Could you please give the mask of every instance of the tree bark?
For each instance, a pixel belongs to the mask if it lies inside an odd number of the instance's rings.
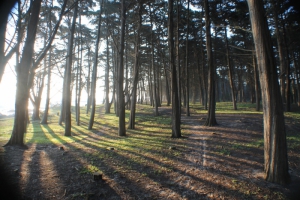
[[[101,30],[102,16],[103,4],[104,0],[102,0],[99,13],[98,25],[97,36],[95,47],[95,52],[93,64],[92,80],[91,87],[91,106],[92,106],[89,123],[88,129],[91,131],[94,123],[95,112],[96,108],[96,91],[97,75],[98,55],[100,38]]]
[[[136,108],[137,90],[137,86],[139,78],[139,63],[140,51],[139,53],[140,45],[140,37],[142,18],[142,4],[141,0],[139,0],[138,11],[138,24],[135,43],[135,57],[133,73],[134,74],[133,81],[132,91],[131,104],[130,113],[128,129],[135,129],[135,120]]]
[[[172,122],[172,137],[177,138],[181,137],[180,122],[180,115],[179,108],[180,110],[179,104],[178,91],[177,78],[175,62],[174,55],[174,51],[173,30],[173,0],[168,0],[168,37],[169,53],[170,59],[169,57],[170,63],[170,68],[172,71]]]
[[[32,63],[32,59],[35,39],[41,4],[41,0],[33,0],[32,3],[31,17],[30,18],[27,30],[27,37],[24,45],[23,52],[20,64],[17,69],[17,85],[16,92],[15,111],[14,124],[11,137],[6,145],[19,145],[24,146],[24,133],[26,132],[27,116],[27,108],[29,95],[28,90],[28,83],[29,71]]]
[[[235,88],[233,80],[233,71],[229,55],[228,39],[227,36],[227,28],[225,25],[225,40],[226,52],[226,56],[228,68],[228,76],[230,85],[231,93],[231,97],[233,105],[233,109],[236,110],[237,110],[236,100],[235,95],[236,97],[235,92]]]
[[[208,109],[208,113],[206,121],[204,125],[207,126],[213,126],[217,124],[217,122],[215,116],[215,103],[216,105],[215,98],[215,79],[216,73],[215,68],[213,63],[212,52],[211,36],[210,27],[210,22],[209,9],[208,0],[204,0],[205,17],[206,37],[207,58],[208,67],[209,71],[208,76],[208,101],[209,105]]]
[[[125,4],[125,0],[121,0],[121,26],[120,45],[120,49],[119,56],[120,62],[119,60],[118,77],[118,104],[119,120],[119,124],[118,135],[121,136],[126,136],[125,119],[125,109],[124,94],[123,90],[124,74],[124,65],[123,61],[124,51],[124,46],[125,30],[126,10]]]
[[[177,85],[178,93],[177,91],[178,95],[179,107],[178,113],[179,111],[179,120],[181,120],[181,75],[180,58],[180,51],[179,40],[180,32],[179,28],[180,14],[180,6],[181,0],[177,0],[177,23],[176,30],[177,34],[176,41],[176,54],[177,60],[176,58],[177,64],[176,63],[177,70],[177,81],[178,87]],[[172,71],[172,68],[171,69]]]
[[[78,6],[78,0],[75,4],[75,5],[72,22],[71,29],[69,33],[68,49],[66,67],[66,78],[65,76],[66,81],[65,96],[64,100],[65,100],[64,104],[65,114],[65,131],[64,135],[67,136],[71,136],[71,86],[72,72],[71,74],[72,68],[73,48],[74,36],[76,20],[77,16]]]
[[[190,116],[189,101],[189,4],[190,4],[189,0],[187,2],[188,5],[187,10],[187,25],[186,42],[186,116]]]
[[[264,162],[265,178],[267,181],[282,184],[286,184],[289,182],[290,178],[288,171],[288,161],[287,152],[286,135],[282,101],[279,88],[277,71],[275,62],[275,58],[273,54],[272,43],[270,33],[265,15],[263,0],[247,0],[249,7],[252,31],[254,40],[257,58],[262,94],[264,121]]]

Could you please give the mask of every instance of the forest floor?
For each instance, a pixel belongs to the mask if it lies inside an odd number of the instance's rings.
[[[214,127],[202,127],[206,117],[205,111],[200,111],[197,107],[191,108],[191,116],[187,117],[182,112],[182,133],[184,137],[179,139],[170,138],[171,132],[170,107],[163,106],[159,108],[159,116],[154,117],[151,106],[137,105],[136,130],[127,130],[127,137],[117,137],[117,119],[114,114],[105,114],[101,107],[92,131],[87,130],[88,115],[83,114],[81,126],[72,125],[73,136],[69,137],[63,136],[63,127],[58,127],[55,121],[57,117],[53,114],[51,122],[47,125],[42,125],[37,122],[31,122],[26,138],[27,148],[12,146],[0,148],[1,158],[6,166],[4,173],[9,176],[10,186],[19,199],[106,199],[111,200],[124,199],[175,199],[273,199],[299,199],[300,193],[300,135],[299,112],[297,117],[291,115],[286,118],[286,122],[290,173],[292,181],[290,185],[284,186],[267,182],[263,178],[263,121],[261,113],[251,113],[239,111],[239,113],[217,113],[216,117],[218,125]],[[0,141],[2,147],[9,137],[2,136]],[[96,181],[98,173],[103,176]],[[2,129],[8,134],[10,130]],[[2,124],[7,119],[1,119]]]

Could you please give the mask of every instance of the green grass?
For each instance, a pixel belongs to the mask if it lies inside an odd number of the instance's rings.
[[[104,106],[100,104],[97,108],[93,130],[88,130],[89,115],[85,114],[85,108],[81,108],[81,126],[77,126],[74,117],[74,113],[72,113],[72,137],[68,137],[64,136],[64,126],[58,125],[58,107],[52,109],[49,118],[49,124],[43,125],[36,121],[31,122],[28,126],[28,130],[25,136],[25,144],[29,145],[34,144],[65,146],[71,149],[80,150],[80,156],[75,158],[82,161],[82,166],[76,169],[76,173],[84,175],[89,175],[95,172],[100,172],[104,174],[125,174],[135,169],[136,177],[145,177],[160,176],[177,170],[175,164],[185,156],[184,150],[189,150],[189,140],[185,139],[171,139],[171,117],[166,115],[154,116],[153,106],[145,105],[137,105],[136,120],[136,130],[126,129],[127,137],[118,137],[118,118],[111,109],[112,114],[104,114],[104,108],[100,114],[99,109]],[[250,151],[254,148],[262,149],[264,142],[262,138],[257,138],[250,142],[230,141],[224,145],[222,144],[213,146],[215,153],[220,157],[229,156],[233,157],[236,152]],[[262,114],[262,112],[255,111],[255,104],[245,103],[238,103],[238,110],[233,110],[231,102],[218,103],[216,104],[217,114]],[[0,144],[4,144],[9,140],[13,125],[13,118],[0,119]],[[287,135],[288,148],[295,150],[300,150],[300,133],[296,131],[288,131]],[[295,124],[300,118],[300,113],[294,112],[290,112],[285,114],[291,124]],[[190,106],[192,114],[197,113],[206,114],[207,112],[200,104],[194,104]],[[240,187],[247,188],[247,186],[241,181],[233,179],[231,184],[238,188]],[[244,190],[243,192],[247,197],[251,195],[251,192],[260,192]],[[127,125],[130,111],[126,110],[126,127]],[[169,150],[170,145],[176,147],[176,150]],[[144,171],[145,166],[152,170]],[[106,168],[102,165],[109,165]],[[80,196],[81,194],[75,194]]]

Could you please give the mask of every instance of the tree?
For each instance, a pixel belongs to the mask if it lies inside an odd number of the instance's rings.
[[[277,71],[272,47],[272,43],[267,21],[265,15],[263,0],[247,0],[250,13],[251,24],[256,53],[259,72],[260,84],[261,82],[263,108],[264,120],[264,164],[265,178],[267,181],[282,184],[288,184],[290,177],[288,171],[288,161],[287,152],[286,135],[282,101],[279,88]]]
[[[103,4],[104,0],[102,0],[101,6],[100,7],[98,23],[97,37],[95,45],[95,52],[93,66],[92,78],[91,89],[91,96],[92,94],[91,101],[92,109],[91,111],[89,123],[88,129],[91,130],[93,126],[95,113],[96,107],[96,88],[97,76],[98,54],[100,38],[100,33],[102,20],[102,16]]]
[[[17,85],[16,92],[15,113],[14,124],[11,137],[6,145],[19,145],[24,146],[24,133],[26,132],[27,122],[27,108],[29,95],[28,90],[28,84],[29,72],[32,62],[33,50],[37,28],[41,4],[41,0],[35,0],[31,2],[32,5],[31,16],[28,23],[27,33],[27,37],[25,43],[22,56],[20,63],[17,67]]]
[[[187,2],[188,5],[187,10],[187,25],[186,42],[186,116],[190,116],[189,101],[189,19],[190,21],[189,16],[189,4],[190,4],[189,0]]]
[[[121,28],[119,56],[119,60],[118,75],[118,106],[119,120],[119,124],[118,135],[121,136],[126,136],[125,119],[125,105],[123,88],[124,72],[124,64],[123,60],[124,52],[124,46],[125,30],[126,10],[125,4],[125,0],[121,0]]]
[[[206,35],[206,39],[207,57],[207,61],[209,73],[208,74],[208,101],[209,105],[208,110],[208,115],[206,121],[204,125],[207,126],[213,126],[217,124],[217,122],[215,116],[215,108],[216,104],[215,99],[215,80],[216,72],[213,61],[212,54],[211,36],[210,27],[210,22],[209,9],[208,0],[204,0],[205,19]]]
[[[168,35],[169,55],[169,62],[171,71],[172,91],[172,137],[177,138],[181,137],[180,122],[180,113],[179,108],[180,110],[179,104],[178,91],[177,78],[175,62],[174,55],[174,50],[173,29],[173,0],[168,0]]]
[[[67,52],[66,71],[65,82],[66,80],[65,89],[65,93],[63,94],[64,98],[64,103],[65,121],[65,131],[64,135],[67,136],[71,136],[71,85],[72,73],[73,51],[74,36],[76,20],[77,16],[78,6],[78,1],[77,1],[73,3],[75,4],[71,28],[69,34],[68,47]]]
[[[140,37],[142,18],[142,1],[140,0],[138,2],[138,17],[136,38],[135,45],[135,57],[133,73],[134,74],[133,81],[132,95],[131,102],[130,115],[128,128],[130,129],[134,129],[135,127],[135,119],[136,105],[137,91],[137,87],[139,76],[139,68],[140,46]]]

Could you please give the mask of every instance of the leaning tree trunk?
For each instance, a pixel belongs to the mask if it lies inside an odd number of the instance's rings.
[[[206,121],[204,125],[207,126],[213,126],[217,124],[215,116],[215,103],[216,105],[215,98],[215,72],[216,74],[215,68],[213,63],[212,54],[211,38],[210,27],[210,22],[209,9],[208,0],[204,0],[205,17],[206,35],[206,43],[207,53],[208,71],[209,69],[208,76],[208,101],[209,105],[208,110],[208,115]]]
[[[172,85],[172,137],[177,138],[181,137],[180,122],[180,115],[179,108],[180,110],[179,104],[178,91],[177,78],[175,62],[174,55],[174,51],[173,30],[173,0],[168,0],[168,40],[170,61],[170,68],[172,72],[171,74],[172,78],[171,77]]]
[[[92,106],[89,123],[88,129],[91,130],[92,130],[93,125],[94,121],[96,106],[96,90],[97,74],[98,56],[99,45],[100,39],[100,34],[101,34],[100,30],[101,30],[102,17],[103,4],[104,0],[102,0],[101,6],[100,6],[98,26],[97,37],[95,47],[95,52],[93,64],[92,80],[91,89],[91,102],[92,100],[91,106]]]
[[[15,111],[14,124],[11,137],[6,145],[19,145],[24,146],[24,133],[26,132],[27,116],[27,108],[29,95],[28,90],[28,85],[29,71],[32,63],[32,59],[35,39],[41,4],[41,0],[36,0],[32,2],[32,8],[31,15],[28,26],[27,31],[27,36],[23,50],[23,53],[20,64],[18,65],[17,72],[17,85],[16,92]]]
[[[249,7],[252,31],[255,45],[262,93],[262,97],[264,118],[264,162],[265,178],[267,181],[282,184],[286,184],[289,182],[290,178],[288,171],[288,163],[287,150],[286,135],[282,101],[279,88],[277,70],[275,60],[273,53],[272,44],[270,33],[265,15],[263,0],[247,0]]]
[[[133,73],[134,73],[133,82],[132,93],[131,104],[130,113],[128,129],[135,129],[135,119],[136,107],[137,91],[137,87],[139,76],[139,58],[140,54],[139,50],[140,46],[140,37],[142,18],[142,4],[141,0],[139,0],[138,17],[138,24],[136,37],[135,46],[135,59]]]

